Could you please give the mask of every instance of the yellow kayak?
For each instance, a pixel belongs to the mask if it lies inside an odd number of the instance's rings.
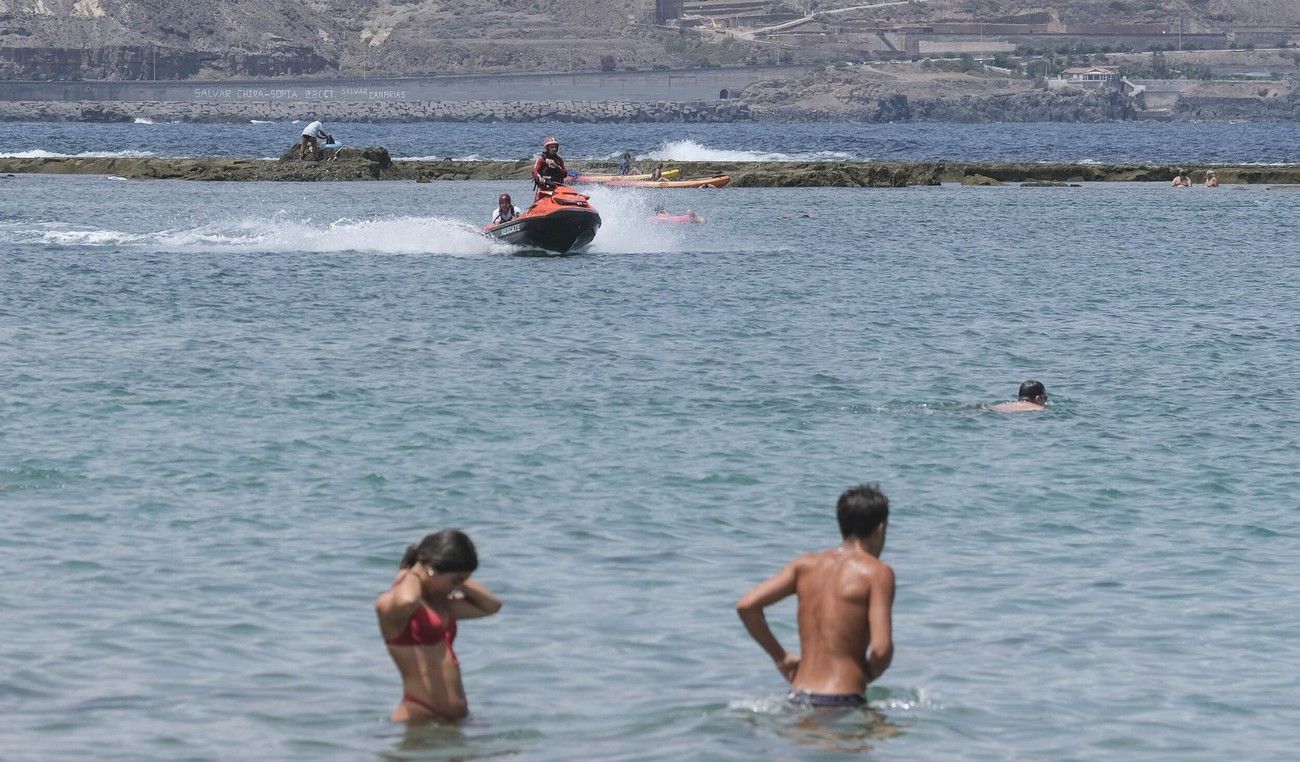
[[[625,181],[629,179],[650,179],[650,174],[604,174],[579,172],[572,182],[595,182],[602,183],[606,182]],[[677,179],[682,170],[675,168],[663,170],[659,177],[665,179]]]
[[[657,181],[620,180],[607,183],[612,187],[626,187],[660,189],[677,188],[718,188],[725,187],[730,181],[730,176],[723,175],[715,177],[678,181],[663,180]]]

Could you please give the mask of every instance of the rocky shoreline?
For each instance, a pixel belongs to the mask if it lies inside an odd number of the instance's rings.
[[[633,102],[587,100],[529,101],[479,101],[333,101],[313,104],[284,101],[220,101],[200,102],[158,101],[0,101],[0,121],[77,122],[131,122],[143,118],[154,122],[245,123],[253,120],[290,121],[303,118],[307,113],[327,122],[411,123],[433,121],[483,123],[501,122],[640,123],[686,122],[691,123],[749,121],[749,107],[736,101],[701,102]]]
[[[114,158],[104,157],[0,158],[0,174],[62,174],[107,175],[131,179],[173,179],[207,181],[337,181],[372,180],[407,181],[513,180],[526,183],[531,170],[531,161],[432,161],[392,160],[385,148],[341,148],[333,160],[298,160],[291,150],[279,160],[240,158]],[[1051,188],[1074,182],[1169,182],[1180,168],[1172,165],[962,162],[873,162],[829,161],[825,162],[678,162],[683,178],[731,175],[731,187],[904,187],[960,183],[966,185],[996,185],[1016,182]],[[1213,166],[1223,184],[1300,184],[1300,166]],[[614,171],[609,162],[574,162],[574,169],[603,172]],[[1185,165],[1195,182],[1201,183],[1208,167]]]

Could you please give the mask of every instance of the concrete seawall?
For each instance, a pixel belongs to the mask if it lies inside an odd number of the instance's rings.
[[[756,66],[670,70],[556,73],[530,73],[394,78],[199,80],[147,81],[0,81],[0,101],[86,101],[109,102],[155,101],[176,102],[280,102],[297,104],[298,110],[340,102],[374,103],[396,101],[452,102],[581,100],[638,103],[708,101],[717,99],[724,88],[731,95],[760,80],[796,79],[809,71],[807,66]]]
[[[283,100],[238,102],[230,101],[185,102],[175,101],[0,101],[0,121],[51,121],[128,122],[143,118],[158,122],[247,122],[251,120],[289,121],[309,116],[331,122],[527,122],[548,121],[588,123],[597,122],[729,122],[750,120],[749,106],[734,101],[654,102],[561,100],[553,101],[365,101],[334,101],[311,105]]]

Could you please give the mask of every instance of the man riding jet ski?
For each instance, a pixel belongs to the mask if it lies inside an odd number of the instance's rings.
[[[559,154],[559,141],[554,137],[547,137],[544,142],[542,154],[535,163],[533,170],[533,182],[537,191],[536,200],[542,199],[547,191],[553,190],[556,186],[563,185],[567,177],[567,170],[563,159]]]
[[[517,212],[506,193],[500,196],[498,213],[484,230],[488,235],[523,249],[564,253],[587,246],[594,238],[601,224],[600,214],[590,205],[588,196],[577,192],[564,184],[568,173],[558,152],[559,142],[551,136],[544,143],[544,152],[534,165],[533,176],[536,193],[534,204],[522,213]]]

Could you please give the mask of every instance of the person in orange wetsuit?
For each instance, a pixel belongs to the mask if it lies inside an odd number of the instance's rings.
[[[565,183],[567,172],[563,158],[559,154],[559,141],[554,137],[547,137],[543,145],[543,151],[535,163],[533,170],[533,181],[537,190],[536,199],[539,200],[556,187]]]

